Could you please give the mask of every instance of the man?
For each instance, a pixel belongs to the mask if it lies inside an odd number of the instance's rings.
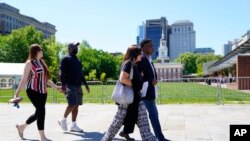
[[[71,112],[72,116],[72,123],[69,130],[72,131],[78,132],[82,132],[83,130],[78,127],[76,123],[76,119],[78,114],[78,109],[79,105],[82,105],[82,100],[83,94],[82,90],[81,85],[84,84],[88,93],[90,92],[90,90],[83,75],[82,70],[82,65],[81,63],[76,56],[78,52],[78,48],[79,42],[75,43],[72,43],[68,44],[68,55],[67,55],[61,60],[60,65],[60,78],[62,85],[62,90],[65,94],[68,104],[63,117],[62,119],[58,121],[59,125],[61,126],[62,130],[66,131],[68,130],[67,123],[67,117]]]
[[[144,39],[140,44],[142,51],[143,52],[142,59],[139,65],[139,69],[142,73],[144,77],[149,83],[147,91],[146,96],[142,98],[142,100],[149,114],[149,116],[155,135],[159,140],[160,141],[168,141],[164,136],[161,130],[161,128],[158,116],[158,112],[155,101],[156,95],[155,87],[157,83],[157,76],[155,68],[151,58],[151,55],[153,52],[154,51],[152,41],[148,39]]]

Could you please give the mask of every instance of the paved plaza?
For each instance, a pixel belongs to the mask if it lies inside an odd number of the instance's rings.
[[[170,105],[159,105],[158,107],[160,115],[160,119],[164,135],[169,139],[175,141],[229,141],[229,124],[250,124],[250,105],[177,105]],[[117,109],[117,105],[85,104],[80,108],[78,120],[79,126],[83,128],[85,132],[81,133],[63,132],[59,126],[57,120],[62,117],[66,104],[47,104],[46,110],[46,123],[45,127],[47,136],[54,141],[99,141],[110,124]],[[16,141],[20,140],[17,133],[15,126],[17,123],[19,124],[24,122],[28,116],[34,112],[34,107],[30,104],[23,104],[22,102],[20,109],[17,109],[10,104],[0,104],[0,141]],[[34,141],[39,140],[39,137],[35,122],[25,130],[24,136],[27,140]],[[141,139],[137,126],[134,133],[130,136],[140,141]],[[121,141],[122,139],[117,135],[114,140]]]

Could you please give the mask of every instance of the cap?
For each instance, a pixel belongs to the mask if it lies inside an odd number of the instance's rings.
[[[77,42],[73,42],[68,44],[68,48],[75,47],[76,47],[81,43]]]

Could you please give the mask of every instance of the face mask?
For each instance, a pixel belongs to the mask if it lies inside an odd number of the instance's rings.
[[[72,54],[76,55],[78,53],[78,49],[72,49],[71,52]]]

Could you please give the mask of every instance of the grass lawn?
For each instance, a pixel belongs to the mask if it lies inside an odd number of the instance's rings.
[[[194,104],[197,103],[216,103],[220,100],[224,103],[250,103],[250,93],[247,93],[236,90],[224,89],[225,88],[220,89],[216,87],[209,86],[196,83],[188,83],[182,82],[184,83],[178,82],[179,83],[173,82],[163,82],[158,84],[159,88],[159,93],[158,97],[157,102],[161,104],[186,103]],[[85,103],[114,103],[111,99],[111,95],[114,87],[114,85],[90,85],[91,91],[89,94],[86,91],[83,86],[84,92],[84,99],[83,97]],[[65,103],[66,101],[63,93],[57,92],[49,87],[48,92],[48,97],[47,101],[50,103]],[[0,102],[7,102],[13,96],[14,90],[7,89],[9,90],[0,90]],[[21,91],[21,96],[24,97],[24,102],[30,102],[26,95],[25,91]]]

